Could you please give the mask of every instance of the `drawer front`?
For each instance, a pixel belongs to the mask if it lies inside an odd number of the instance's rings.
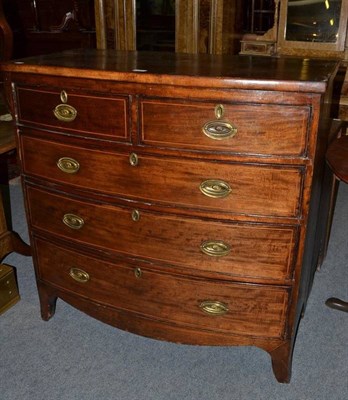
[[[20,299],[15,275],[13,268],[9,266],[4,264],[0,264],[0,315],[13,305]]]
[[[201,279],[192,279],[153,271],[125,264],[119,265],[104,262],[54,245],[41,240],[36,240],[35,244],[38,260],[38,274],[40,279],[63,289],[70,291],[99,303],[110,305],[122,309],[139,313],[148,317],[201,329],[230,333],[266,337],[279,337],[283,336],[288,300],[288,291],[282,288],[269,286],[232,283],[221,281],[208,281]],[[51,254],[55,254],[54,260]]]
[[[130,157],[130,153],[108,153],[36,139],[22,135],[23,165],[25,174],[34,175],[46,179],[123,197],[149,202],[156,202],[172,206],[192,208],[230,213],[274,216],[297,217],[300,211],[302,175],[302,167],[282,167],[258,164],[219,163],[141,155]],[[79,169],[74,173],[66,173],[57,167],[57,161],[63,158],[72,158],[79,164]],[[40,157],[37,156],[37,149],[40,149]]]
[[[183,102],[159,100],[141,100],[141,137],[144,144],[163,147],[182,148],[197,150],[211,150],[258,155],[300,156],[306,153],[307,130],[310,117],[310,107],[269,105],[265,104],[227,104]]]
[[[32,227],[58,235],[69,241],[73,240],[128,255],[153,261],[164,262],[190,269],[215,272],[243,278],[263,278],[283,282],[291,277],[297,234],[296,228],[268,226],[253,224],[242,224],[224,223],[199,219],[185,218],[114,206],[102,205],[80,201],[34,188],[29,186],[26,190]]]
[[[66,95],[62,94],[64,91],[52,90],[43,90],[19,87],[17,90],[19,110],[19,121],[24,124],[28,123],[42,126],[55,128],[69,132],[72,131],[76,134],[85,135],[99,136],[120,141],[130,141],[129,124],[129,96],[117,96],[109,97],[102,95],[93,95],[81,93],[70,93],[68,89],[65,90]]]

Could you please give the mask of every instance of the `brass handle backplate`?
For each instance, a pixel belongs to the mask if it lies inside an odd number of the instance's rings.
[[[61,157],[57,162],[57,167],[62,171],[65,173],[72,174],[74,174],[78,172],[80,168],[80,166],[79,162],[72,158],[68,157]]]
[[[62,220],[64,224],[68,226],[69,228],[77,230],[82,228],[84,224],[84,219],[74,214],[66,213],[68,214],[65,214]]]
[[[229,254],[231,250],[231,246],[228,244],[220,240],[209,240],[201,243],[200,248],[203,253],[209,256],[214,257],[220,257],[225,256]]]
[[[73,106],[66,104],[60,104],[58,105],[57,105],[53,111],[53,112],[55,116],[59,121],[66,122],[70,122],[74,121],[77,115],[77,111]]]
[[[69,274],[72,278],[78,282],[83,283],[84,283],[88,282],[90,278],[89,274],[81,269],[73,267],[73,268],[70,269]]]
[[[230,186],[227,182],[220,180],[215,179],[212,179],[204,181],[200,184],[200,191],[206,196],[214,198],[224,198],[228,196],[231,192],[232,190]]]
[[[220,104],[215,106],[214,114],[215,113],[216,120],[211,120],[204,124],[202,128],[203,133],[210,138],[216,140],[222,140],[230,138],[236,135],[238,130],[234,125],[227,120],[222,120],[224,113],[224,106]]]
[[[226,314],[229,310],[228,306],[224,303],[219,301],[211,300],[207,300],[202,302],[199,306],[200,307],[202,311],[210,315],[216,316],[220,316]]]

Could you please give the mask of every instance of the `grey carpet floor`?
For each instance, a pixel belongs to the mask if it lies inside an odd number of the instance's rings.
[[[0,400],[131,400],[135,399],[144,400],[245,400],[348,400],[348,314],[329,309],[324,305],[326,298],[332,295],[348,299],[348,185],[341,185],[339,193],[328,254],[322,269],[316,275],[305,317],[301,322],[294,351],[292,380],[290,384],[277,384],[272,372],[270,359],[267,353],[257,348],[249,347],[207,347],[178,345],[144,338],[118,330],[91,318],[58,300],[56,314],[48,323],[40,320],[39,305],[31,259],[12,253],[4,261],[17,267],[21,301],[0,317]],[[14,229],[27,239],[27,235],[20,187],[18,183],[11,185],[11,198]]]

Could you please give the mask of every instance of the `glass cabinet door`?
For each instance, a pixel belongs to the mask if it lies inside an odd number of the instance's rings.
[[[112,48],[120,50],[135,50],[172,51],[190,53],[211,53],[215,54],[228,53],[235,53],[239,51],[239,41],[242,31],[242,14],[243,0],[95,0],[95,8],[97,39],[97,47],[101,49]]]
[[[175,51],[175,0],[136,0],[136,50],[167,51]]]

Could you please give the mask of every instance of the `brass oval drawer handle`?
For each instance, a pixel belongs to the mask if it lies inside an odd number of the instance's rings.
[[[62,172],[70,174],[74,174],[78,172],[80,168],[80,165],[78,161],[72,158],[68,157],[61,157],[57,162],[57,166]]]
[[[233,137],[237,134],[237,128],[227,121],[213,120],[212,121],[208,121],[203,127],[202,129],[204,134],[210,138],[216,140],[222,140],[227,139]]]
[[[89,282],[90,278],[89,274],[81,269],[73,267],[73,268],[70,269],[69,274],[72,278],[78,282],[83,283]]]
[[[205,241],[201,243],[200,248],[203,253],[209,256],[214,257],[220,257],[228,255],[231,251],[231,246],[228,244],[222,241],[216,240],[218,241],[208,240],[210,241]]]
[[[210,315],[216,316],[220,316],[226,314],[229,310],[228,306],[224,303],[219,301],[211,300],[207,300],[202,302],[199,306],[200,307],[202,311]]]
[[[82,228],[84,224],[84,220],[80,217],[76,215],[67,213],[69,214],[65,214],[62,220],[64,224],[68,226],[69,228],[77,230]]]
[[[202,128],[203,133],[210,138],[216,140],[222,140],[227,139],[233,137],[237,134],[237,128],[233,124],[226,120],[222,120],[224,113],[224,106],[220,104],[217,104],[214,111],[216,119],[206,122]]]
[[[53,111],[54,114],[57,119],[64,122],[70,122],[74,121],[77,115],[77,111],[74,107],[67,104],[58,104]]]
[[[227,182],[221,180],[211,179],[209,180],[203,181],[200,185],[200,191],[206,196],[214,198],[224,198],[228,196],[231,192],[232,190],[230,186]]]

